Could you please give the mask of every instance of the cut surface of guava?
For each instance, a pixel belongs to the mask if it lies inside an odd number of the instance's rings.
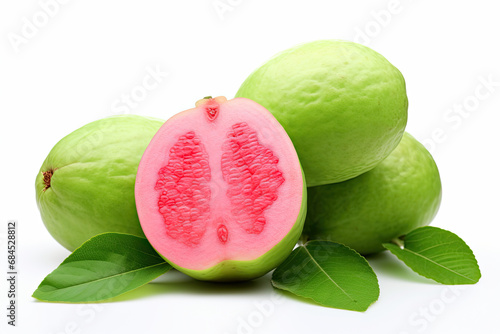
[[[212,280],[231,280],[250,279],[264,274],[280,263],[292,250],[300,234],[305,216],[305,184],[299,161],[293,145],[283,128],[267,110],[251,100],[240,98],[228,101],[223,97],[200,99],[196,107],[173,116],[161,128],[150,143],[141,160],[138,171],[135,190],[137,210],[144,233],[154,248],[176,268],[196,278]]]

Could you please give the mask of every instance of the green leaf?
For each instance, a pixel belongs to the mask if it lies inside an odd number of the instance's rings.
[[[45,278],[33,294],[34,298],[44,301],[59,302],[94,302],[108,299],[132,290],[145,284],[173,268],[160,257],[145,238],[119,233],[105,233],[93,237],[83,244],[64,260],[61,265]]]
[[[357,311],[364,311],[379,298],[379,288],[377,278],[367,261],[355,251],[341,244],[325,241],[311,241],[302,246],[297,247],[292,253],[274,272],[272,276],[272,283],[274,287],[289,291],[293,294],[311,299],[324,306]]]
[[[481,276],[480,269],[472,251],[465,242],[452,232],[435,227],[426,226],[413,230],[404,237],[404,247],[389,243],[383,245],[394,254],[415,272],[423,276],[444,284],[473,284],[477,283]]]

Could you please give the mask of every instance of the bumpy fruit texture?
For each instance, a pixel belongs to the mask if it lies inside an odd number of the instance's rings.
[[[406,125],[408,104],[404,79],[399,70],[381,55],[368,47],[347,41],[333,40],[321,40],[294,47],[277,55],[255,71],[244,82],[235,96],[253,99],[269,110],[283,126],[294,143],[306,176],[307,186],[314,186],[344,181],[370,170],[390,154],[400,141]]]
[[[430,153],[415,139],[406,132],[401,143],[385,160],[372,170],[353,179],[339,183],[308,188],[308,211],[303,235],[306,240],[328,240],[344,244],[363,254],[378,252],[384,250],[382,244],[405,234],[418,227],[428,225],[437,213],[441,199],[441,183],[438,169]]]
[[[140,159],[149,142],[164,122],[160,120],[133,115],[122,115],[105,118],[85,125],[65,137],[54,146],[43,163],[36,178],[36,198],[42,219],[50,234],[64,247],[72,251],[93,236],[105,232],[120,232],[143,236],[135,206],[134,192],[135,178]]]
[[[137,209],[142,227],[147,238],[158,253],[179,270],[199,280],[232,281],[254,279],[273,269],[289,255],[297,241],[302,230],[306,212],[306,187],[299,161],[292,143],[283,128],[267,110],[253,101],[241,98],[228,101],[223,97],[201,99],[195,108],[184,111],[172,117],[162,126],[147,148],[141,160],[138,171],[135,190]]]

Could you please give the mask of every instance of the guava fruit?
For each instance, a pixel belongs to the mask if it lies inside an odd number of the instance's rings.
[[[144,236],[137,215],[134,197],[135,178],[140,159],[149,142],[164,121],[135,115],[120,115],[97,120],[78,129],[60,140],[52,149],[44,161],[36,178],[36,200],[43,221],[48,231],[62,246],[72,251],[93,236],[105,232],[121,232]]]
[[[224,97],[208,97],[197,102],[195,108],[184,111],[168,119],[153,138],[140,161],[136,180],[135,193],[137,209],[142,227],[146,237],[159,254],[175,268],[198,280],[227,281],[249,280],[261,276],[273,269],[289,255],[301,234],[306,213],[306,185],[297,154],[291,141],[283,128],[267,110],[251,100],[240,98],[227,101]]]
[[[418,227],[428,225],[437,213],[440,205],[442,191],[439,171],[430,153],[415,139],[410,134],[405,133],[399,145],[389,156],[373,169],[355,178],[339,183],[308,188],[308,211],[303,236],[304,240],[327,240],[344,244],[363,254],[369,254],[384,250],[382,244],[404,235]]]
[[[280,53],[256,70],[243,83],[235,96],[254,100],[269,110],[283,126],[292,140],[297,151],[306,176],[307,186],[314,186],[344,181],[370,170],[390,154],[399,142],[406,128],[408,103],[404,79],[400,71],[381,55],[368,47],[351,42],[338,40],[319,40],[294,47]]]

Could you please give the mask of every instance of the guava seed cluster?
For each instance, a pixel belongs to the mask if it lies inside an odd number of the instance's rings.
[[[219,166],[223,179],[227,184],[226,191],[218,195],[227,197],[231,205],[229,212],[211,212],[210,202],[213,197],[210,184],[212,180],[208,154],[200,138],[192,130],[181,136],[169,151],[168,163],[157,172],[159,176],[155,188],[160,192],[158,207],[166,226],[166,233],[174,239],[187,245],[196,246],[206,233],[207,226],[213,220],[216,225],[216,233],[220,242],[225,243],[230,239],[229,230],[227,221],[236,222],[246,233],[259,234],[266,225],[265,210],[278,199],[277,190],[285,180],[277,165],[279,161],[272,151],[259,143],[256,131],[252,130],[246,122],[232,124],[221,147],[222,153]]]

